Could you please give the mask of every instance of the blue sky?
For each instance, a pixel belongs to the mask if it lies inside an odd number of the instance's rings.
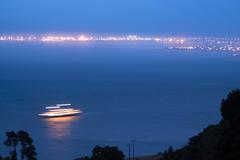
[[[229,36],[240,36],[240,0],[0,0],[0,32],[3,33],[86,33],[113,34],[127,34],[131,33],[146,34],[173,35],[196,35]]]

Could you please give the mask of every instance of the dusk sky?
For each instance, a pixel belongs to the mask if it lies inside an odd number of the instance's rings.
[[[240,36],[240,0],[37,0],[0,0],[0,33],[79,33],[114,34],[130,34],[128,33],[145,34],[172,35],[181,35],[226,36]]]

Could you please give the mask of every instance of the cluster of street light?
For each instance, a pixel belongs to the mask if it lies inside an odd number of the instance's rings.
[[[162,37],[142,36],[133,35],[121,36],[98,36],[78,35],[71,36],[59,35],[40,35],[36,36],[30,35],[31,36],[12,35],[0,35],[0,41],[33,41],[52,42],[73,42],[92,41],[140,41],[150,41],[162,43],[182,43],[185,41],[184,38],[174,38]]]
[[[145,43],[143,42],[153,43],[163,48],[183,50],[204,50],[211,51],[240,52],[240,38],[207,38],[199,37],[201,38],[193,37],[175,37],[141,36],[134,35],[120,36],[102,36],[80,35],[73,35],[69,36],[65,35],[0,35],[0,42],[3,41],[27,42],[41,42],[46,43],[69,42],[74,42],[81,43],[85,42],[92,43],[101,41],[106,42],[114,42],[112,43],[121,42],[132,42]]]
[[[175,45],[171,45],[170,44],[169,49],[190,50],[200,50],[213,51],[232,52],[236,52],[240,53],[240,39],[238,38],[188,38],[185,42],[184,44],[180,45],[179,44]]]

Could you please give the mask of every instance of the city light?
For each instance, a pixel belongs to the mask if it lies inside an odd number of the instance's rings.
[[[163,48],[179,50],[199,50],[214,51],[231,52],[235,52],[240,53],[240,38],[224,38],[204,37],[200,37],[202,38],[196,37],[172,37],[150,36],[144,36],[132,35],[120,36],[122,35],[116,36],[96,36],[80,34],[81,35],[67,35],[69,36],[63,35],[0,35],[0,42],[6,41],[7,42],[31,42],[54,43],[72,42],[79,43],[87,43],[85,42],[92,43],[101,41],[104,42],[133,42],[142,43],[146,42],[155,44]]]

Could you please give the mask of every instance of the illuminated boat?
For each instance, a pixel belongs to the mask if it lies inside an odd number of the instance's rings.
[[[48,118],[54,117],[58,117],[73,116],[78,115],[82,113],[82,111],[77,109],[72,108],[68,108],[72,105],[70,104],[58,104],[55,106],[50,106],[45,108],[49,111],[39,114],[37,114],[41,117]]]

